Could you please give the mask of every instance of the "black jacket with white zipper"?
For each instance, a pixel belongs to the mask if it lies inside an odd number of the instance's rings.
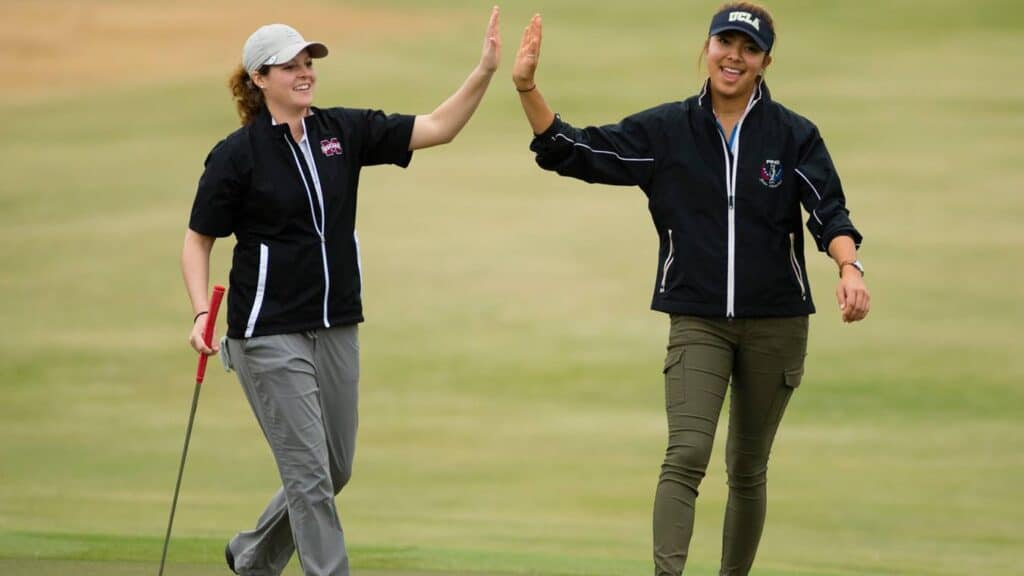
[[[314,109],[303,121],[314,161],[311,168],[284,123],[275,125],[266,109],[251,123],[237,130],[215,146],[207,158],[192,209],[189,227],[198,233],[213,237],[236,236],[228,297],[228,337],[239,338],[296,332],[318,328],[362,322],[360,254],[355,227],[358,182],[362,166],[391,163],[406,167],[413,156],[408,149],[415,116],[387,115],[379,111],[342,108]]]
[[[862,238],[849,219],[840,179],[815,124],[773,101],[763,81],[756,88],[743,118],[736,125],[731,143],[723,133],[712,110],[707,82],[701,93],[681,102],[667,103],[625,118],[617,124],[578,129],[557,118],[550,128],[530,143],[538,164],[545,169],[590,182],[618,185],[637,185],[644,191],[660,241],[659,260],[651,308],[668,313],[713,317],[773,317],[806,315],[815,312],[804,264],[801,203],[809,214],[806,224],[821,252],[837,236],[848,235],[859,245]]]

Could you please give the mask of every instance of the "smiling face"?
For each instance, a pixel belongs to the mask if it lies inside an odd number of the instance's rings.
[[[711,36],[708,40],[706,52],[706,63],[709,73],[713,94],[725,99],[749,99],[759,76],[771,62],[771,56],[765,52],[746,34],[736,31],[727,31]]]
[[[298,115],[305,116],[312,105],[316,80],[312,59],[305,49],[285,64],[271,66],[265,75],[256,72],[252,74],[253,81],[263,92],[268,108],[275,117]]]

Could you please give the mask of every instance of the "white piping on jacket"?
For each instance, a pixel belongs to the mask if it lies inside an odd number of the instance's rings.
[[[356,256],[357,267],[359,275],[360,284],[359,291],[360,295],[362,294],[363,278],[360,243],[357,231],[353,229],[353,235],[355,244]]]
[[[328,316],[328,304],[330,288],[330,278],[326,250],[326,245],[324,228],[326,215],[324,209],[323,195],[312,154],[309,150],[308,132],[303,118],[303,138],[299,145],[309,166],[310,175],[313,180],[320,209],[321,220],[318,224],[311,190],[303,172],[302,167],[288,134],[283,135],[291,151],[308,197],[314,228],[320,240],[325,283],[323,306],[323,321],[325,327],[330,327]],[[304,142],[305,148],[301,147]]]
[[[666,282],[669,269],[674,261],[674,250],[673,233],[672,229],[668,229],[669,250],[663,268],[663,273],[660,288],[660,293],[664,293],[666,289]]]
[[[614,156],[620,160],[627,162],[654,162],[655,158],[629,158],[620,156],[619,154],[613,151],[599,150],[593,148],[585,144],[577,142],[566,136],[559,133],[552,138],[561,138],[569,142],[575,146],[586,149],[596,154],[605,154]]]
[[[795,173],[799,175],[811,188],[820,203],[822,199],[821,195],[811,181],[798,169],[794,169]],[[817,214],[816,209],[812,209],[811,213],[815,219],[820,225],[825,226],[821,220]],[[819,238],[821,238],[821,235],[815,235]]]
[[[256,292],[253,305],[248,319],[244,337],[249,339],[253,334],[255,325],[261,309],[265,293],[266,281],[268,269],[269,253],[269,248],[266,244],[260,243],[260,254]]]
[[[789,233],[790,245],[790,258],[792,267],[801,291],[801,296],[802,300],[806,300],[806,289],[804,284],[802,271],[795,253],[795,233]]]

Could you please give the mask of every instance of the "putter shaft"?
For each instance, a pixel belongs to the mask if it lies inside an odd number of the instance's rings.
[[[195,385],[182,454],[179,466],[174,494],[163,548],[158,576],[163,576],[166,557],[175,514],[183,473],[185,463],[189,446],[200,390],[201,384],[198,380]]]

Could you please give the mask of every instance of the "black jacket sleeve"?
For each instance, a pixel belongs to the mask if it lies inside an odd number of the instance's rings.
[[[587,182],[617,185],[638,185],[645,188],[655,172],[656,159],[653,152],[657,145],[655,138],[656,112],[649,110],[627,117],[618,123],[598,127],[576,128],[556,117],[552,125],[543,133],[534,138],[529,148],[536,153],[536,162],[543,169],[554,171],[561,175],[580,179]]]
[[[862,237],[850,220],[840,179],[824,142],[817,128],[813,128],[801,146],[798,164],[795,170],[798,184],[801,188],[801,201],[809,214],[807,225],[820,251],[826,252],[830,243],[835,237],[843,235],[850,236],[859,248]]]
[[[227,237],[235,231],[236,218],[239,213],[242,199],[243,182],[247,181],[248,177],[240,168],[236,155],[239,151],[237,144],[230,137],[216,145],[206,158],[204,171],[199,181],[190,217],[189,228],[201,234],[216,237]]]
[[[362,165],[394,164],[403,167],[407,167],[411,161],[412,153],[409,149],[413,128],[415,121],[415,116],[398,114],[387,115],[379,110],[361,110],[357,125],[361,130],[361,145],[360,156]]]

